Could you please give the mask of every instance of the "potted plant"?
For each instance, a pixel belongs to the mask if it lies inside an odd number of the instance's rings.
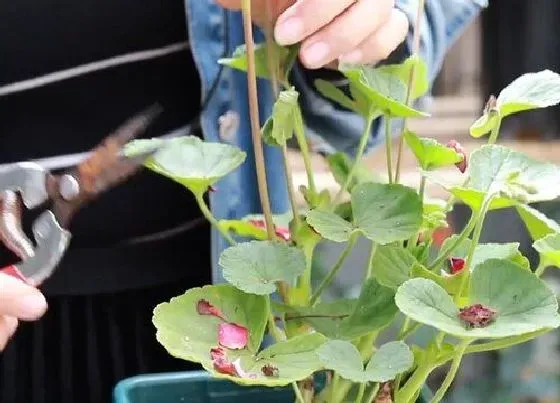
[[[172,356],[202,364],[207,374],[175,374],[126,381],[117,388],[118,401],[132,403],[150,401],[235,401],[234,394],[266,401],[330,402],[410,402],[426,400],[421,395],[429,375],[444,364],[452,363],[446,377],[430,401],[439,403],[454,380],[464,355],[504,348],[533,339],[560,326],[556,295],[540,277],[547,266],[560,264],[560,227],[528,204],[555,199],[560,193],[560,167],[534,160],[497,144],[502,118],[521,111],[550,106],[560,102],[560,76],[550,71],[522,75],[488,103],[483,115],[470,129],[474,138],[489,134],[487,143],[468,156],[457,141],[446,144],[418,136],[407,129],[406,118],[428,116],[412,104],[429,89],[425,67],[416,52],[402,64],[377,67],[341,65],[340,70],[349,82],[347,94],[324,80],[314,83],[321,94],[364,118],[364,131],[355,160],[344,154],[333,154],[326,159],[341,189],[333,196],[315,189],[298,95],[287,79],[298,48],[280,48],[270,41],[255,48],[250,30],[246,28],[246,45],[222,64],[248,72],[250,85],[258,77],[267,78],[280,90],[271,116],[259,131],[258,120],[253,121],[256,165],[264,215],[222,222],[214,218],[204,199],[205,193],[244,162],[245,154],[231,145],[204,142],[193,137],[133,141],[127,148],[129,155],[158,147],[147,167],[184,185],[195,196],[203,213],[230,244],[218,260],[227,283],[192,289],[155,307],[153,319],[159,341]],[[268,206],[261,139],[286,153],[287,143],[294,132],[307,168],[308,186],[300,188],[307,204],[303,210],[297,207],[289,173],[287,182],[293,210],[284,217],[273,217]],[[515,243],[483,244],[479,240],[487,211],[515,206],[534,239],[542,261],[534,271]],[[366,238],[372,247],[358,298],[325,301],[321,298],[359,238]],[[387,181],[375,182],[360,163],[373,123],[380,118],[386,128]],[[311,263],[317,246],[323,239],[347,244],[339,259],[319,285],[311,284]],[[446,223],[446,217],[457,200],[469,206],[473,214],[462,232],[452,236],[433,255],[432,234]],[[400,185],[401,155],[406,144],[418,161],[421,177],[418,189]],[[435,181],[450,192],[448,201],[425,199],[426,181]],[[439,168],[456,165],[464,179],[458,184],[448,184],[434,174]],[[434,339],[422,346],[408,344],[411,335],[424,326],[436,329]],[[395,164],[391,147],[392,122],[404,121]],[[382,333],[399,317],[404,318],[399,332],[390,342],[377,343]],[[258,110],[255,86],[249,85],[251,110]],[[149,387],[151,400],[131,389]],[[251,11],[245,1],[245,18]]]

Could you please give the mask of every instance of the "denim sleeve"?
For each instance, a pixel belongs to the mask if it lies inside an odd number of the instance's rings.
[[[363,119],[354,113],[343,108],[322,97],[314,88],[305,70],[300,66],[294,70],[293,80],[300,94],[300,99],[310,139],[317,152],[330,153],[336,151],[343,151],[353,155],[357,147],[364,124]],[[421,23],[421,42],[420,55],[427,65],[430,80],[432,84],[440,70],[447,51],[462,32],[476,17],[487,4],[488,0],[425,0],[425,9]],[[419,0],[396,0],[396,6],[408,16],[411,26],[409,34],[405,42],[405,55],[409,56]],[[368,144],[368,149],[383,141],[380,135],[381,118],[373,126],[372,135]],[[398,131],[396,126],[394,132]]]

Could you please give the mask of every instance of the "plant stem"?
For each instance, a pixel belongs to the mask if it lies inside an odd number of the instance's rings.
[[[415,323],[414,325],[401,334],[398,338],[399,340],[404,341],[422,327],[422,324],[420,323]]]
[[[296,397],[296,401],[299,403],[305,403],[305,400],[300,389],[299,388],[296,382],[292,382],[291,384],[294,391]]]
[[[475,226],[477,221],[477,216],[473,213],[470,218],[468,222],[461,233],[451,245],[444,251],[442,251],[435,261],[428,267],[428,270],[433,271],[439,267],[443,262],[449,258],[452,252],[464,242],[464,240],[468,238]]]
[[[465,353],[468,354],[483,352],[494,351],[494,350],[503,349],[529,341],[537,337],[548,333],[554,329],[546,328],[538,331],[526,334],[499,339],[491,342],[484,343],[468,346]]]
[[[376,383],[372,388],[372,389],[366,397],[366,399],[362,402],[365,403],[372,403],[376,397],[379,390],[379,383]]]
[[[496,143],[498,138],[501,126],[501,121],[502,121],[501,117],[498,112],[491,112],[489,113],[497,114],[498,119],[496,124],[492,130],[489,139],[488,144],[492,145]]]
[[[340,376],[335,372],[332,379],[330,386],[330,391],[328,403],[335,403],[335,399],[336,393],[338,389],[338,385],[340,381]]]
[[[475,250],[479,243],[482,231],[484,224],[485,217],[488,210],[493,199],[493,195],[489,195],[484,202],[479,213],[476,221],[477,221],[473,236],[467,256],[464,269],[462,270],[461,275],[462,276],[459,288],[457,293],[454,299],[457,304],[470,277],[470,269]]]
[[[425,0],[419,0],[418,5],[413,37],[412,55],[418,56],[420,51],[420,36],[422,25],[421,25],[424,8]],[[398,146],[397,161],[396,165],[395,182],[399,184],[400,176],[400,170],[402,161],[402,157],[404,141],[404,133],[407,129],[407,119],[405,118],[403,122],[403,131],[399,139]],[[416,64],[413,64],[410,73],[407,88],[406,105],[410,105],[412,98],[412,89],[413,89],[416,76]]]
[[[314,194],[317,193],[312,166],[311,163],[311,158],[307,141],[305,134],[304,123],[302,114],[301,109],[298,104],[296,111],[295,122],[295,134],[303,159],[307,177],[309,190]]]
[[[419,197],[423,204],[424,200],[425,191],[426,183],[426,176],[421,174],[421,178],[419,188]],[[420,232],[417,233],[408,240],[407,249],[412,250],[417,244],[420,238]]]
[[[362,401],[365,391],[366,383],[360,383],[359,390],[355,400],[358,403]]]
[[[432,370],[434,369],[433,363],[428,361],[429,362],[422,362],[414,372],[403,387],[399,391],[395,393],[395,403],[409,403],[414,402],[414,397],[418,391],[422,388]]]
[[[279,64],[278,54],[274,45],[273,32],[272,9],[271,11],[272,1],[267,1],[265,10],[266,14],[266,25],[265,23],[267,51],[269,57],[267,59],[268,67],[271,77],[271,86],[275,99],[277,99],[280,91],[278,78]],[[288,149],[286,143],[281,145],[284,168],[287,184],[287,189],[289,198],[296,227],[300,227],[300,218],[297,209],[292,173],[288,158]]]
[[[372,241],[369,257],[368,261],[368,265],[365,278],[364,281],[366,281],[373,276],[373,261],[376,253],[377,247],[377,243]]]
[[[539,264],[534,273],[537,277],[541,277],[542,275],[548,267],[549,266],[547,261],[541,257],[539,263]]]
[[[364,153],[369,139],[371,135],[371,130],[373,122],[373,118],[368,117],[365,122],[364,130],[361,136],[354,162],[352,166],[344,184],[336,195],[333,202],[333,208],[339,203],[341,198],[348,188],[354,177]]]
[[[466,349],[471,342],[471,340],[466,340],[461,342],[457,348],[454,358],[452,362],[451,367],[444,380],[442,384],[431,401],[431,403],[439,403],[443,398],[445,394],[451,385],[455,377]]]
[[[195,193],[195,198],[201,211],[205,217],[210,223],[210,224],[214,226],[231,245],[236,245],[236,242],[231,236],[226,229],[223,228],[215,218],[210,210],[206,204],[204,200],[204,195],[201,191],[200,193]]]
[[[411,321],[409,317],[405,317],[405,319],[398,334],[397,339],[402,340],[401,338],[407,331],[410,325]]]
[[[259,193],[269,239],[275,239],[275,232],[270,204],[267,184],[264,153],[260,129],[260,122],[258,106],[258,99],[254,47],[254,40],[252,31],[251,4],[251,0],[242,0],[243,23],[245,40],[247,52],[247,71],[249,102],[251,126],[254,152]]]
[[[385,117],[385,132],[386,154],[388,180],[390,184],[393,183],[392,162],[392,150],[391,127],[391,121],[390,117],[386,115]]]
[[[342,267],[345,260],[348,256],[352,250],[358,238],[357,234],[352,234],[345,248],[334,265],[325,278],[321,283],[317,289],[313,294],[310,300],[310,305],[313,306],[317,301],[322,293],[331,283],[339,271]]]
[[[272,307],[270,299],[270,295],[268,303],[269,307],[268,324],[268,328],[270,333],[277,343],[285,339],[282,333],[278,328],[276,325],[274,315],[272,311]]]

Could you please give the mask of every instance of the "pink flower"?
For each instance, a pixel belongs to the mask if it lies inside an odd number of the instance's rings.
[[[225,319],[221,311],[217,308],[208,302],[207,300],[202,299],[198,301],[197,306],[197,312],[201,315],[209,315],[217,317],[223,320],[225,320]]]
[[[450,260],[450,268],[451,274],[456,274],[460,272],[464,269],[465,265],[465,259],[452,257]]]
[[[291,240],[291,236],[289,228],[275,226],[275,232],[276,236],[286,241],[290,241]],[[257,228],[266,230],[266,225],[264,220],[249,220],[249,222]]]
[[[248,330],[244,327],[233,323],[223,323],[219,325],[218,334],[218,340],[220,345],[229,349],[243,349],[247,346],[249,334]]]
[[[228,360],[223,349],[221,347],[211,348],[210,352],[214,369],[220,373],[229,375],[236,376],[237,374],[234,364]]]
[[[481,304],[476,304],[460,309],[459,318],[470,328],[479,328],[488,326],[494,319],[497,313],[496,311],[489,307],[485,306]]]
[[[448,147],[453,149],[459,154],[463,156],[463,160],[459,163],[455,164],[461,173],[464,173],[466,171],[468,164],[468,158],[466,153],[460,143],[455,140],[450,140],[447,144]]]

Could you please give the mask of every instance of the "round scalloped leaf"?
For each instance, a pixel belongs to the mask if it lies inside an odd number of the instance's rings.
[[[337,340],[330,340],[317,350],[317,354],[325,367],[338,373],[341,377],[350,381],[361,383],[372,382],[385,382],[395,378],[398,375],[405,372],[412,367],[414,360],[413,354],[405,343],[399,341],[391,342],[381,346],[375,353],[364,370],[360,353],[353,344],[347,341]]]
[[[364,183],[355,187],[352,193],[351,198],[355,226],[361,230],[365,237],[382,245],[397,241],[406,240],[417,233],[422,223],[422,202],[416,191],[403,185],[393,184]]]
[[[508,261],[491,259],[476,267],[472,274],[469,304],[482,304],[497,311],[496,319],[486,327],[470,329],[458,318],[459,310],[445,290],[433,281],[421,278],[410,279],[398,289],[395,300],[402,313],[414,320],[458,337],[487,338],[498,338],[530,333],[545,328],[557,328],[560,324],[560,320],[556,298],[551,289],[541,280],[520,266]]]
[[[547,217],[539,211],[527,205],[516,205],[517,211],[524,223],[533,241],[540,239],[550,234],[556,233],[560,233],[560,225],[555,221]]]
[[[560,103],[560,75],[549,70],[544,70],[536,73],[529,73],[522,75],[502,90],[497,100],[497,107],[502,117],[523,111],[540,108],[546,108]]]
[[[246,154],[235,147],[227,144],[205,142],[194,136],[185,136],[166,140],[164,145],[160,139],[132,141],[125,150],[126,155],[138,153],[140,151],[150,149],[150,142],[160,149],[146,161],[145,166],[182,184],[196,194],[204,193],[210,186],[233,171],[245,161]]]
[[[168,302],[160,304],[154,310],[153,322],[157,329],[157,339],[172,356],[200,364],[215,377],[227,379],[240,384],[249,385],[283,386],[307,377],[323,367],[316,355],[316,351],[327,339],[318,333],[297,336],[287,341],[281,342],[259,352],[268,318],[268,301],[267,297],[246,294],[230,285],[223,284],[191,289],[181,296],[173,298]],[[224,349],[228,361],[233,362],[239,359],[239,365],[247,377],[231,376],[217,372],[213,367],[210,350],[218,346],[218,325],[223,322],[217,317],[197,314],[197,304],[202,298],[219,309],[227,320],[247,328],[250,335],[248,346],[241,350],[232,350]],[[261,371],[267,365],[274,369],[278,376],[268,377]]]
[[[533,246],[546,261],[547,262],[557,267],[560,267],[560,234],[554,233],[536,241]]]
[[[300,249],[281,243],[266,241],[251,241],[232,246],[222,252],[218,263],[223,269],[223,276],[229,283],[246,292],[259,295],[268,295],[276,292],[276,282],[283,281],[292,284],[298,276],[304,272],[306,265],[304,253]]]
[[[454,188],[451,192],[477,211],[480,207],[481,201],[489,194],[496,195],[490,209],[509,207],[519,202],[529,203],[552,200],[560,196],[560,169],[553,164],[532,159],[522,153],[497,145],[486,145],[473,152],[470,159],[470,178],[469,189]]]
[[[457,164],[463,160],[463,156],[459,154],[453,149],[436,141],[435,139],[418,137],[416,134],[407,130],[404,133],[404,138],[414,154],[419,164],[423,170],[428,171]]]
[[[358,92],[369,101],[370,109],[378,109],[383,111],[383,113],[392,117],[425,117],[430,115],[414,109],[406,105],[406,95],[407,91],[406,84],[399,77],[388,72],[366,66],[342,66],[340,69],[350,82],[350,86],[354,88],[354,92]]]
[[[307,213],[306,220],[308,224],[324,238],[336,242],[345,242],[349,240],[354,228],[351,223],[343,219],[333,212],[317,209],[315,210],[311,210]]]

